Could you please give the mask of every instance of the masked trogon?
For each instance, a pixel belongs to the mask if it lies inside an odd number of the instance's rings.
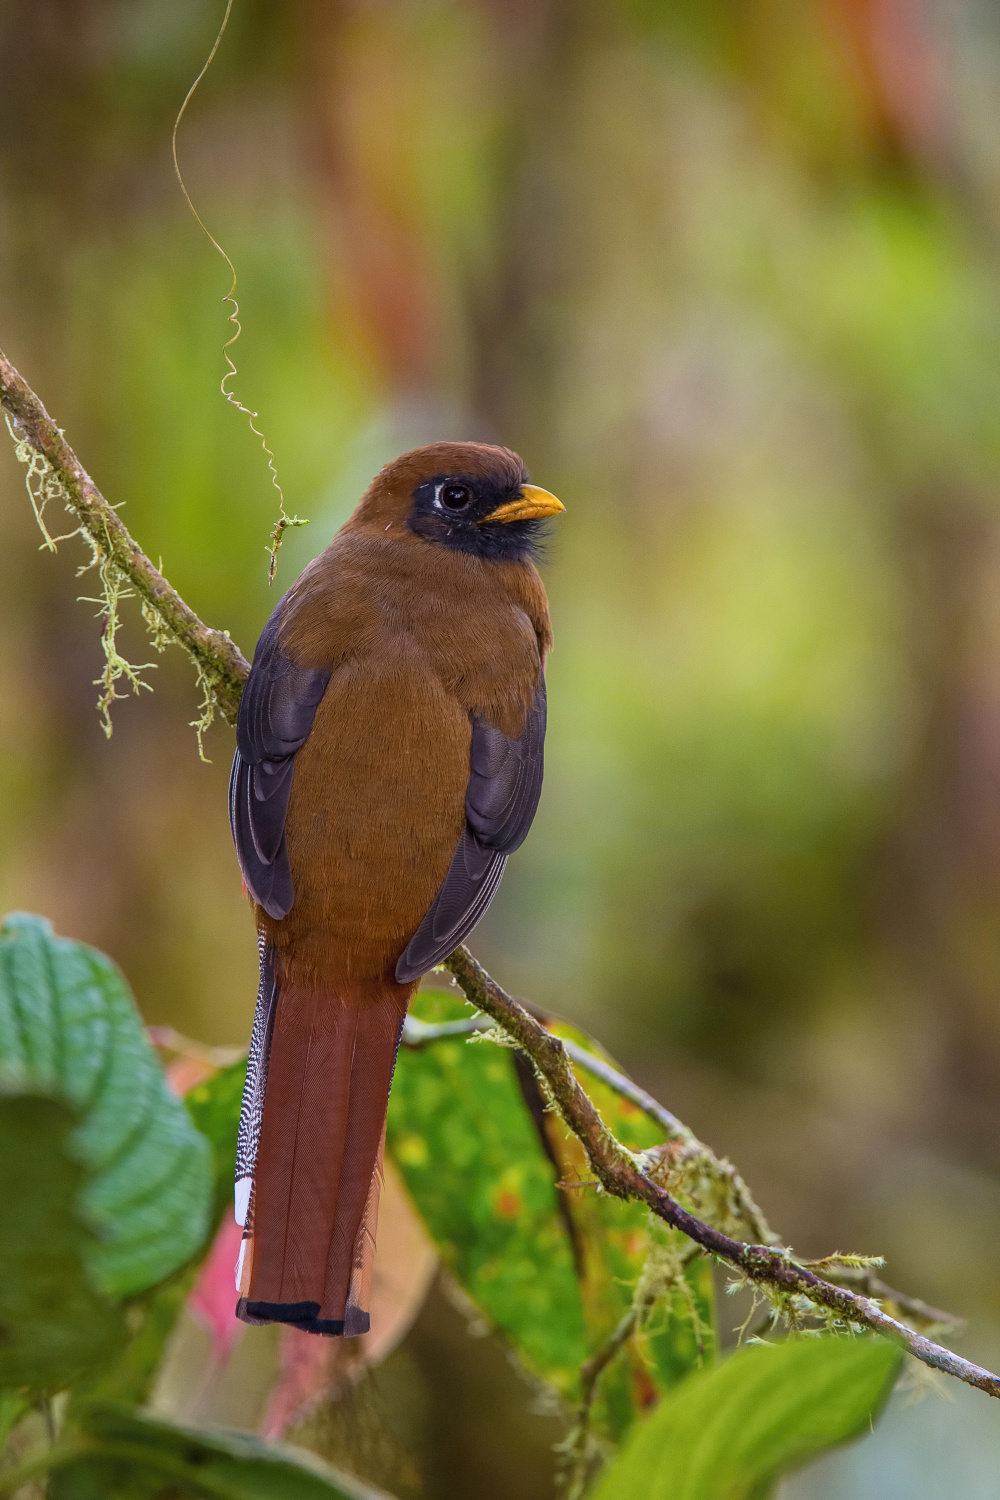
[[[543,521],[564,508],[552,495],[529,484],[522,460],[505,448],[469,443],[440,443],[408,453],[380,471],[351,517],[277,605],[258,643],[240,707],[230,790],[231,825],[243,878],[257,918],[261,976],[238,1142],[235,1212],[245,1231],[237,1275],[239,1316],[250,1323],[284,1322],[321,1335],[359,1335],[369,1327],[369,1292],[389,1091],[406,1007],[423,974],[453,951],[481,918],[498,886],[508,856],[527,836],[541,790],[546,709],[544,663],[552,641],[545,592],[533,561]]]

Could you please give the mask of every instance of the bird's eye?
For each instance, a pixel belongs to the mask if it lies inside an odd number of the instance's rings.
[[[459,511],[468,505],[471,499],[471,493],[467,486],[456,484],[450,484],[442,487],[439,493],[439,500],[442,506],[451,511]]]

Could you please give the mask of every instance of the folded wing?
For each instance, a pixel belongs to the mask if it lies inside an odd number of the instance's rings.
[[[294,755],[308,736],[318,706],[329,682],[329,671],[299,668],[279,650],[278,635],[284,600],[272,614],[256,648],[253,664],[240,702],[237,730],[237,747],[230,780],[230,822],[240,867],[249,893],[272,918],[281,920],[293,906],[294,892],[285,837],[285,825],[294,768]]]
[[[491,725],[473,715],[469,781],[466,796],[466,823],[440,891],[395,967],[398,983],[411,983],[453,951],[473,929],[486,910],[499,885],[509,855],[524,841],[534,817],[542,787],[546,705],[545,683],[542,677],[523,732],[512,739]]]

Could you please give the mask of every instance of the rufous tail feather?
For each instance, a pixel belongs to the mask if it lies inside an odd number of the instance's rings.
[[[237,1217],[244,1219],[244,1243],[237,1272],[238,1314],[246,1322],[286,1322],[318,1334],[354,1336],[368,1331],[370,1286],[381,1183],[387,1106],[407,994],[398,986],[378,986],[345,999],[333,991],[275,983],[266,952],[262,954],[262,978],[254,1040],[260,1037],[256,1060],[252,1042],[237,1167]]]

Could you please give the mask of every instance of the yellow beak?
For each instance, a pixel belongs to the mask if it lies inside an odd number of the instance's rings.
[[[509,522],[527,519],[539,519],[553,516],[565,511],[565,507],[554,495],[534,485],[522,485],[521,495],[516,499],[501,505],[483,519],[479,524],[498,522]]]

